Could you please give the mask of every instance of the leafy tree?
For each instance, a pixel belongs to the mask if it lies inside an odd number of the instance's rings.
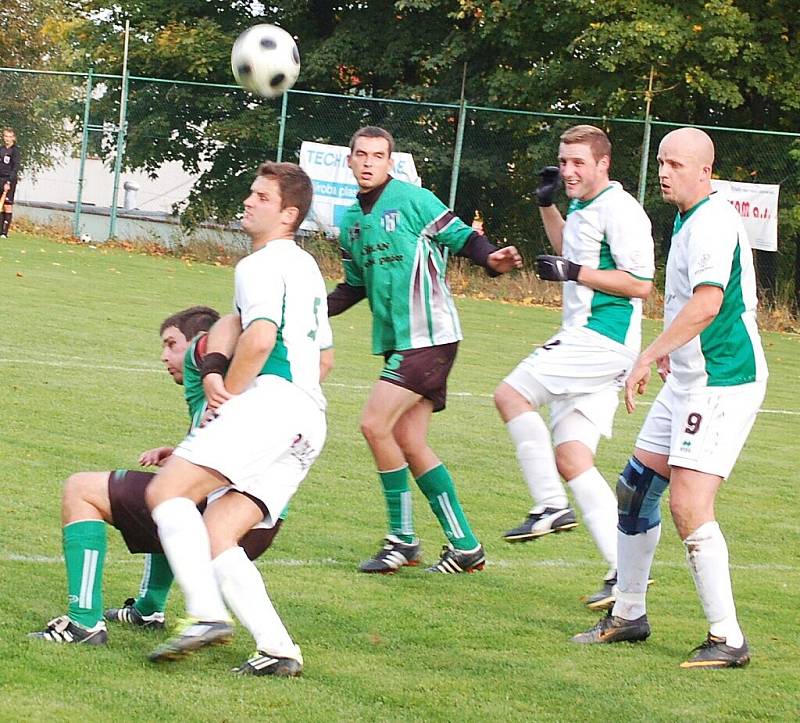
[[[64,126],[64,120],[71,91],[71,83],[55,77],[7,71],[0,74],[0,125],[13,127],[17,133],[21,154],[21,167],[28,172],[52,164],[52,147],[68,142],[69,135]],[[64,18],[59,8],[44,0],[7,0],[3,5],[2,21],[0,25],[0,67],[47,69],[59,66],[69,51],[60,32]]]
[[[328,3],[316,0],[210,3],[200,0],[136,0],[113,6],[102,0],[73,2],[84,18],[70,33],[76,48],[88,49],[97,71],[121,72],[120,30],[125,17],[132,21],[130,72],[138,75],[228,84],[228,54],[235,35],[256,22],[277,22],[299,38],[303,67],[297,88],[347,94],[349,102],[291,93],[285,149],[294,153],[302,139],[344,143],[355,128],[365,123],[387,124],[403,149],[414,152],[426,183],[444,199],[448,196],[458,109],[426,105],[418,108],[365,102],[369,98],[412,98],[427,104],[458,102],[464,65],[469,104],[536,111],[540,116],[483,111],[468,112],[456,210],[466,217],[480,207],[493,234],[526,244],[534,252],[544,244],[532,196],[536,169],[554,159],[560,130],[577,121],[540,114],[642,118],[649,98],[654,119],[689,124],[796,130],[800,104],[800,29],[794,0],[538,0],[408,0]],[[254,164],[276,150],[280,104],[256,99],[238,90],[137,83],[131,85],[127,164],[154,170],[164,160],[179,160],[187,169],[204,171],[189,203],[189,216],[227,218],[237,210]],[[715,132],[721,175],[786,184],[786,199],[798,191],[785,141],[760,141]],[[614,174],[630,188],[636,187],[642,146],[642,126],[604,120],[615,147]],[[670,210],[655,197],[657,189],[651,182],[646,205],[654,217],[658,236],[669,226]],[[657,126],[653,132],[654,146],[668,128]],[[114,112],[114,94],[107,95],[105,112]]]

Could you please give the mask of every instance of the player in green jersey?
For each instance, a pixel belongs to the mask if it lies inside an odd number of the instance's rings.
[[[149,472],[121,469],[107,472],[82,472],[71,475],[65,484],[62,501],[63,538],[68,587],[68,613],[50,622],[46,630],[31,635],[52,642],[70,642],[96,645],[104,643],[107,637],[103,616],[102,575],[106,544],[105,523],[117,526],[131,553],[146,553],[144,573],[138,597],[105,612],[106,619],[146,628],[163,628],[164,611],[173,576],[157,537],[156,528],[144,502],[144,491],[155,475]],[[176,383],[183,385],[192,426],[199,422],[205,402],[199,368],[208,329],[219,319],[219,314],[209,307],[195,306],[181,311],[165,319],[160,328],[162,347],[161,361]],[[242,538],[241,544],[252,560],[269,547],[277,531],[277,527],[272,529],[253,529]],[[139,458],[140,466],[161,465],[172,452],[172,447],[159,447],[142,453]],[[224,318],[230,348],[238,334],[238,320],[232,316]]]
[[[451,476],[426,441],[431,414],[445,408],[447,379],[462,335],[457,312],[445,278],[448,253],[469,258],[496,276],[523,265],[515,246],[498,248],[463,222],[430,191],[391,177],[394,140],[389,132],[379,127],[365,127],[356,132],[350,142],[349,164],[359,187],[357,202],[347,210],[340,225],[340,243],[346,280],[328,296],[329,316],[338,314],[367,297],[373,315],[372,352],[383,356],[386,363],[361,415],[361,429],[374,456],[387,506],[390,529],[383,548],[359,567],[362,572],[387,574],[420,561],[420,546],[413,527],[408,474],[410,470],[445,532],[448,541],[438,563],[427,569],[432,572],[457,573],[483,569],[485,553],[469,524],[459,502]]]

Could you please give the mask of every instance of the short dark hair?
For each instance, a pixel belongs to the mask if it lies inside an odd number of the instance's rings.
[[[310,178],[301,167],[293,163],[268,161],[260,165],[258,169],[258,175],[269,178],[273,178],[277,181],[281,196],[281,208],[294,207],[298,209],[298,214],[295,225],[292,230],[296,232],[310,210],[313,194],[313,185]]]
[[[358,138],[364,137],[369,138],[382,138],[387,141],[390,155],[394,151],[395,143],[394,139],[391,133],[383,128],[375,126],[365,126],[356,131],[350,139],[349,147],[351,152],[354,150],[355,144]]]
[[[601,129],[595,126],[585,124],[575,126],[569,129],[562,134],[560,138],[561,142],[568,145],[581,143],[589,146],[595,161],[599,161],[603,156],[607,156],[611,161],[611,143],[606,133]]]
[[[215,309],[205,306],[194,306],[178,312],[168,317],[162,322],[158,333],[161,334],[169,327],[177,327],[187,340],[191,340],[199,333],[203,331],[208,331],[220,317],[219,313]]]

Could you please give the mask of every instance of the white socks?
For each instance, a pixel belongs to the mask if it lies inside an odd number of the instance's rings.
[[[743,635],[737,620],[730,576],[728,552],[726,542],[717,522],[711,521],[703,524],[683,541],[686,548],[686,556],[712,635],[726,639],[726,644],[736,649],[743,644]]]
[[[661,523],[644,533],[629,536],[617,530],[618,558],[618,578],[616,600],[611,614],[630,620],[635,620],[646,613],[646,605],[645,601],[649,576],[656,549],[661,535]]]
[[[592,467],[568,482],[582,515],[582,521],[587,527],[599,551],[609,565],[609,575],[617,569],[617,528],[618,516],[616,496],[596,467]]]
[[[202,621],[225,621],[230,620],[215,580],[211,563],[209,539],[202,517],[193,501],[184,497],[175,497],[162,502],[153,509],[152,516],[158,527],[159,538],[175,577],[184,593],[188,615]]]
[[[212,563],[217,582],[226,602],[241,623],[253,635],[258,651],[277,657],[285,657],[295,659],[302,663],[299,649],[293,642],[268,596],[262,576],[256,567],[247,557],[243,549],[237,545],[228,549],[216,557]]]
[[[547,506],[563,509],[568,506],[567,496],[556,466],[550,433],[544,421],[537,411],[530,411],[522,414],[509,421],[506,426],[515,445],[517,458],[536,507]]]

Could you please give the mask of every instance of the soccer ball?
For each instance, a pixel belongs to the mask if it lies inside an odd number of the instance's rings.
[[[294,40],[290,34],[281,28],[270,24],[261,24],[249,28],[238,37],[233,46],[231,56],[232,71],[237,83],[245,89],[266,97],[277,97],[293,86],[297,79],[300,69],[300,59],[298,50]]]

